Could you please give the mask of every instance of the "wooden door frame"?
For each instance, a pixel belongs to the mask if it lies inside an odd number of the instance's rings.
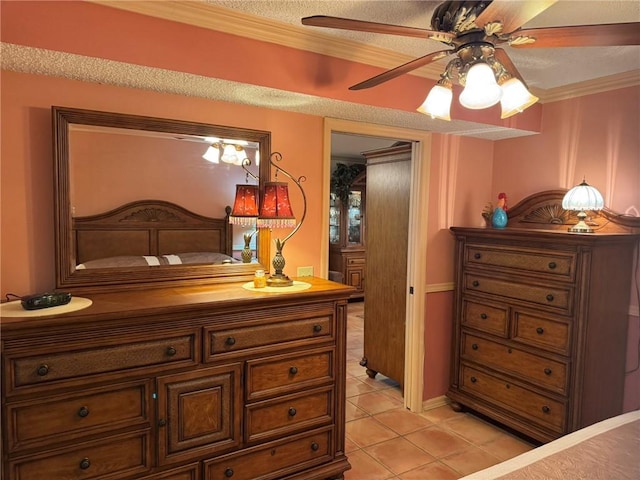
[[[331,158],[331,134],[335,132],[398,139],[412,142],[411,175],[411,192],[409,222],[408,259],[405,346],[404,406],[414,412],[421,412],[423,404],[424,378],[424,335],[425,327],[426,293],[427,224],[431,151],[431,132],[330,118],[324,118],[322,198],[328,199],[322,203],[322,224],[320,270],[323,277],[328,279],[329,233],[329,209]]]

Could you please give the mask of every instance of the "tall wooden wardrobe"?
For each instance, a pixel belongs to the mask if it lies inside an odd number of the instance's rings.
[[[411,144],[402,142],[391,147],[362,153],[367,158],[367,182],[366,186],[367,208],[366,252],[367,280],[365,284],[364,329],[364,355],[360,365],[366,367],[368,375],[372,378],[378,373],[388,377],[402,385],[404,384],[406,306],[407,284],[407,256],[411,175]]]

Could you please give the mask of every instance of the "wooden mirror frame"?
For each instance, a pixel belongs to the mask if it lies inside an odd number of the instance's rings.
[[[251,279],[258,268],[269,271],[270,259],[270,232],[262,229],[258,235],[257,263],[242,263],[227,265],[174,265],[154,268],[94,269],[81,270],[75,268],[73,248],[73,225],[70,186],[70,125],[75,124],[140,130],[158,132],[245,140],[260,143],[260,157],[268,160],[271,150],[270,132],[185,121],[53,106],[52,113],[54,164],[55,257],[56,289],[72,292],[99,292],[158,286],[173,286],[211,284],[246,280]],[[259,165],[259,183],[262,194],[264,182],[270,180],[270,163],[266,161]],[[234,198],[228,198],[229,203],[233,204]]]

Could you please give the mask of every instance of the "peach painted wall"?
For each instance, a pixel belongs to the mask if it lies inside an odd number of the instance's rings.
[[[529,195],[542,190],[573,187],[585,178],[588,183],[598,188],[604,197],[606,206],[617,212],[640,217],[640,108],[640,86],[627,88],[550,103],[544,105],[542,131],[540,135],[506,140],[495,142],[494,167],[492,171],[492,198],[496,198],[499,192],[506,192],[512,205]],[[637,283],[640,273],[637,260],[634,275],[628,280],[631,293],[628,345],[619,346],[627,349],[627,373],[624,407],[626,411],[640,408],[640,370],[634,370],[640,361],[638,338],[640,334],[640,318],[638,314],[640,290]]]
[[[2,71],[1,108],[1,228],[0,286],[2,295],[10,292],[19,295],[52,289],[54,285],[53,166],[52,155],[51,106],[56,105],[105,111],[110,111],[249,128],[272,132],[272,148],[283,154],[282,166],[296,176],[306,175],[305,192],[309,201],[307,221],[285,248],[287,263],[285,271],[295,273],[298,266],[312,266],[319,271],[321,198],[323,119],[319,117],[153,92],[87,83],[57,78]],[[290,190],[294,212],[302,212],[302,196],[296,188]]]

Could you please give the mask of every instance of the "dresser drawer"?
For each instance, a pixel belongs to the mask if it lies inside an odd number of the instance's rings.
[[[247,362],[247,376],[246,381],[247,397],[249,401],[292,392],[305,388],[331,383],[334,378],[334,349],[317,349],[293,354],[276,356]]]
[[[269,439],[303,430],[309,430],[316,427],[331,423],[333,416],[333,389],[328,387],[311,391],[267,401],[260,402],[246,406],[246,418],[247,440],[251,442],[263,441]]]
[[[10,371],[12,375],[10,385],[11,389],[25,389],[26,387],[47,384],[68,379],[77,379],[87,376],[163,365],[188,366],[197,364],[200,351],[198,329],[169,337],[160,334],[148,335],[144,341],[121,338],[117,345],[98,344],[89,348],[71,347],[64,352],[14,358],[10,358]]]
[[[143,383],[131,383],[115,385],[99,389],[85,389],[79,394],[50,397],[46,400],[30,401],[7,405],[8,448],[11,453],[33,447],[51,445],[57,446],[64,442],[86,436],[113,431],[125,427],[149,425],[150,405],[149,405],[152,388],[150,380]]]
[[[570,354],[570,339],[571,323],[559,320],[554,320],[536,315],[515,311],[513,315],[513,339],[521,343],[566,355]]]
[[[206,329],[205,333],[207,340],[207,350],[205,354],[210,362],[222,355],[237,352],[245,353],[250,349],[262,352],[269,349],[280,348],[283,343],[299,341],[309,344],[330,341],[334,336],[333,320],[332,316],[318,316],[318,317],[298,319],[248,327],[217,329]]]
[[[573,287],[543,286],[514,282],[509,280],[493,277],[485,276],[467,272],[464,275],[464,288],[465,292],[473,292],[476,294],[487,294],[499,296],[514,300],[526,302],[538,305],[565,315],[571,315],[572,311]]]
[[[467,265],[505,268],[529,272],[546,274],[553,278],[574,281],[576,267],[576,254],[569,252],[557,252],[524,248],[487,246],[474,244],[467,244],[465,250],[465,259]]]
[[[365,264],[365,257],[363,256],[351,256],[347,257],[347,265],[356,265],[361,266]]]
[[[567,368],[566,364],[510,347],[463,332],[461,339],[461,352],[462,358],[499,370],[520,376],[523,380],[548,389],[564,394],[567,390]]]
[[[460,390],[484,399],[490,403],[500,405],[559,434],[564,433],[566,418],[566,407],[564,403],[522,387],[462,364],[460,378]]]
[[[192,464],[168,470],[138,479],[139,480],[201,480],[201,467],[199,462]]]
[[[218,480],[230,478],[234,480],[271,480],[280,479],[309,467],[330,461],[333,455],[331,441],[332,430],[326,429],[316,432],[303,434],[287,438],[287,441],[271,443],[263,447],[250,449],[247,453],[239,455],[231,455],[218,459],[204,462],[204,480]]]
[[[98,441],[85,443],[46,454],[40,454],[36,457],[10,461],[11,480],[75,479],[88,479],[92,480],[122,478],[137,478],[150,470],[151,462],[151,444],[149,431],[110,437]]]
[[[497,335],[506,338],[508,337],[507,318],[508,318],[507,307],[501,306],[502,307],[493,306],[469,300],[465,298],[463,301],[462,324],[465,326]]]

